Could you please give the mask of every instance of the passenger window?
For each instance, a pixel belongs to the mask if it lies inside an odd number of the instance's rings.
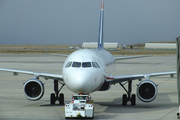
[[[66,66],[64,67],[66,68],[70,67],[72,63],[73,62],[68,62]]]
[[[81,62],[73,62],[72,67],[81,67]]]
[[[98,67],[99,69],[100,67],[96,61],[95,63]]]
[[[83,62],[82,65],[83,68],[90,67],[91,67],[91,62]]]
[[[93,62],[92,61],[92,66],[96,68],[98,68],[96,64]]]

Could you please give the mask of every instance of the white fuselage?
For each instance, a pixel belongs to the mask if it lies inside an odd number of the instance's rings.
[[[69,55],[67,59],[65,61],[63,67],[63,79],[67,87],[72,91],[78,94],[88,94],[93,92],[97,90],[101,87],[105,80],[104,76],[105,72],[107,75],[107,66],[113,62],[114,61],[114,57],[107,51],[103,49],[101,50],[96,50],[84,49],[80,49],[82,50],[78,50]]]

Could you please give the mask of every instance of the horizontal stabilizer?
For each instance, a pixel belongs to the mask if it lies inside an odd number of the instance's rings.
[[[68,57],[70,55],[60,54],[52,53],[52,55],[57,56]]]
[[[143,55],[139,56],[128,56],[120,57],[116,57],[115,60],[128,59],[138,58],[145,57],[152,57],[154,55]]]

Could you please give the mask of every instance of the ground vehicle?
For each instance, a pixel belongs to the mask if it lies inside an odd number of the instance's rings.
[[[65,104],[65,117],[66,119],[71,118],[94,118],[94,103],[92,99],[91,101],[91,96],[89,95],[72,95],[72,99],[71,102]]]

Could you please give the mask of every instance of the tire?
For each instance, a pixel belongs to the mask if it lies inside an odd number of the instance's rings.
[[[123,94],[122,101],[122,105],[125,106],[127,105],[127,95],[125,94]]]
[[[60,93],[59,98],[59,103],[60,105],[64,105],[64,94],[62,93]]]
[[[51,105],[54,105],[55,103],[55,94],[53,92],[50,97],[50,101]]]
[[[136,105],[136,95],[134,94],[132,94],[131,99],[131,105],[134,106]]]

